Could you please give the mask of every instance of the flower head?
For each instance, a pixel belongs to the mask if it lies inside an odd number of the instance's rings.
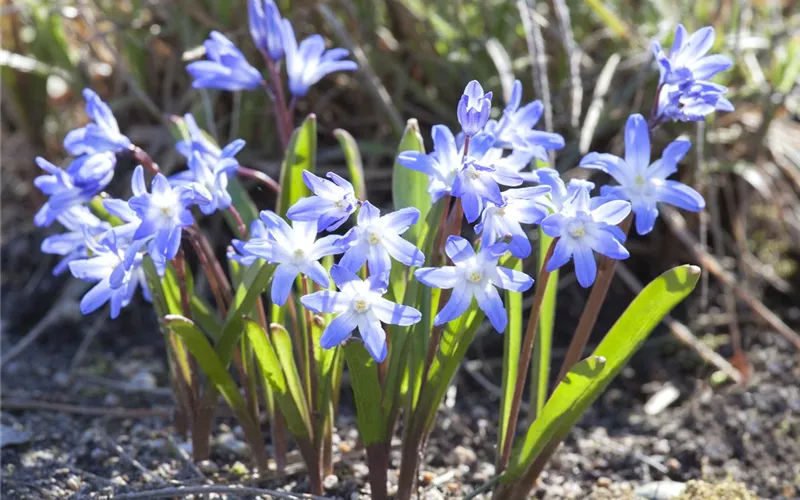
[[[538,100],[533,101],[520,108],[522,93],[522,85],[520,81],[516,80],[508,103],[500,120],[488,120],[485,130],[494,134],[496,138],[494,147],[519,150],[530,150],[533,157],[545,162],[549,161],[546,151],[561,149],[565,144],[564,138],[559,134],[532,129],[540,120],[543,110],[543,104]]]
[[[65,232],[49,236],[43,240],[40,248],[43,253],[63,256],[62,260],[53,268],[53,275],[57,276],[63,274],[68,268],[69,262],[87,257],[87,250],[84,233],[85,230],[93,237],[105,232],[111,228],[109,224],[102,221],[85,206],[77,205],[67,210],[57,217],[57,221],[66,228]]]
[[[259,257],[245,249],[246,241],[237,239],[233,239],[227,253],[228,258],[237,262],[243,266],[251,266]],[[249,234],[249,241],[260,240],[264,240],[268,238],[268,231],[266,226],[259,218],[251,222]]]
[[[249,27],[251,36],[255,45],[262,53],[267,54],[273,62],[278,62],[283,58],[284,54],[282,35],[282,19],[279,10],[273,0],[248,0]]]
[[[398,261],[408,266],[418,266],[424,263],[425,258],[423,253],[414,245],[400,236],[419,220],[419,212],[416,208],[410,207],[401,209],[381,217],[378,209],[368,202],[364,202],[359,210],[357,225],[348,231],[339,242],[346,250],[339,264],[353,272],[357,272],[367,261],[370,275],[378,275],[390,272],[392,256]]]
[[[657,204],[661,202],[670,204],[686,210],[697,212],[703,209],[705,205],[703,197],[692,188],[676,181],[665,179],[677,171],[677,165],[685,155],[691,146],[690,142],[682,140],[673,141],[665,149],[662,157],[651,164],[651,148],[648,129],[645,119],[639,113],[628,117],[625,133],[625,159],[609,154],[590,153],[581,161],[580,166],[604,171],[613,177],[619,186],[602,186],[600,194],[611,198],[629,201],[636,218],[635,223],[638,234],[645,234],[651,231],[659,213]]]
[[[415,151],[401,152],[397,160],[408,168],[425,173],[429,176],[429,192],[434,203],[445,194],[460,198],[468,221],[472,223],[479,217],[486,200],[500,206],[504,204],[499,185],[514,186],[521,184],[524,180],[518,173],[531,158],[525,154],[502,157],[502,149],[493,148],[495,138],[491,133],[481,132],[470,139],[468,154],[464,155],[464,145],[459,149],[452,133],[445,125],[435,125],[432,131],[434,149],[432,153],[426,154]]]
[[[593,210],[588,187],[580,187],[573,190],[572,197],[563,204],[561,211],[550,215],[543,220],[541,227],[548,236],[559,238],[552,255],[547,264],[547,270],[551,272],[567,263],[570,259],[574,259],[577,278],[581,286],[588,287],[594,282],[597,270],[593,251],[614,259],[625,259],[630,255],[623,245],[626,234],[616,226],[630,213],[630,203],[618,199],[599,204]]]
[[[142,284],[143,290],[147,294],[140,267],[142,259],[142,254],[138,252],[138,246],[127,247],[119,243],[115,233],[111,230],[97,240],[89,231],[85,231],[85,244],[91,251],[91,257],[73,260],[69,264],[70,271],[76,278],[99,282],[85,294],[80,303],[80,309],[83,314],[89,314],[97,309],[107,302],[111,304],[111,318],[116,318],[122,308],[129,304],[138,285]]]
[[[243,251],[247,255],[265,259],[269,263],[278,264],[273,276],[271,291],[272,301],[279,306],[284,304],[298,275],[305,274],[321,287],[329,287],[328,275],[325,269],[318,261],[325,256],[343,252],[337,242],[341,236],[331,235],[317,239],[317,226],[315,221],[294,221],[291,226],[283,219],[272,211],[261,211],[260,217],[266,227],[266,237],[251,237],[250,241],[244,244]]]
[[[141,220],[133,235],[133,240],[153,240],[148,250],[159,271],[163,272],[167,261],[176,257],[180,245],[182,228],[192,225],[194,221],[190,208],[194,204],[204,205],[211,202],[212,197],[205,187],[195,183],[172,187],[166,177],[157,173],[151,184],[152,193],[148,193],[145,185],[143,167],[137,166],[133,174],[132,185],[133,197],[128,201],[129,206]]]
[[[350,54],[346,49],[338,48],[326,50],[324,39],[319,35],[312,35],[305,39],[298,45],[294,31],[289,21],[284,19],[282,23],[282,33],[286,62],[289,90],[294,97],[304,97],[312,85],[318,82],[327,75],[339,71],[351,71],[357,69],[357,64],[349,60],[341,60]]]
[[[506,252],[507,248],[505,244],[486,245],[476,254],[470,243],[462,237],[452,235],[448,238],[445,247],[445,251],[455,265],[436,268],[420,268],[415,273],[415,277],[426,286],[438,288],[452,289],[450,299],[434,318],[435,326],[451,321],[462,315],[471,306],[473,296],[496,330],[500,332],[504,331],[508,321],[502,298],[497,291],[497,287],[518,292],[525,291],[532,286],[534,280],[524,273],[498,266],[497,260]]]
[[[722,85],[705,81],[696,81],[696,82],[679,85],[664,84],[661,89],[658,102],[657,117],[660,122],[671,121],[687,122],[704,120],[706,116],[716,111],[725,111],[729,112],[734,110],[733,104],[724,96],[728,89]]]
[[[709,80],[715,75],[730,68],[733,63],[729,57],[719,54],[706,55],[714,45],[715,35],[714,28],[709,26],[700,29],[690,36],[684,26],[679,24],[676,29],[674,41],[668,57],[658,41],[652,41],[652,49],[659,66],[660,74],[660,84],[674,85]]]
[[[34,221],[37,226],[48,226],[66,211],[74,207],[82,205],[88,202],[108,185],[114,174],[116,159],[113,153],[107,152],[81,156],[73,161],[66,170],[60,168],[40,157],[35,158],[37,165],[49,174],[36,177],[34,181],[35,186],[43,193],[49,196],[48,200],[35,215]]]
[[[357,329],[370,355],[378,362],[383,362],[387,355],[386,334],[381,323],[408,326],[417,323],[421,318],[421,313],[412,307],[400,305],[383,298],[387,290],[387,274],[373,275],[362,281],[356,274],[341,266],[335,264],[331,270],[331,277],[340,291],[321,291],[303,296],[300,301],[307,308],[318,313],[332,313],[337,315],[323,331],[320,341],[321,347],[328,349],[347,341],[352,335],[353,330]]]
[[[483,129],[487,122],[491,108],[492,91],[484,94],[481,84],[477,80],[472,80],[467,85],[458,103],[457,112],[458,119],[466,136],[473,136]]]
[[[549,213],[553,205],[547,196],[551,190],[549,186],[541,186],[511,189],[502,193],[504,204],[499,206],[488,202],[482,213],[481,220],[475,227],[475,232],[482,235],[484,244],[490,245],[501,241],[507,243],[511,254],[519,258],[526,258],[531,253],[531,244],[527,233],[522,229],[521,224],[539,224]]]
[[[327,179],[321,178],[308,171],[303,171],[302,175],[305,184],[314,194],[313,196],[302,198],[289,208],[286,216],[293,221],[316,221],[319,231],[326,230],[333,231],[342,225],[357,208],[358,202],[351,183],[333,172],[327,174]]]
[[[234,157],[244,146],[244,140],[236,140],[223,149],[219,157],[194,151],[188,162],[189,169],[169,177],[169,182],[176,186],[198,184],[204,187],[211,194],[211,201],[207,204],[200,206],[201,211],[208,216],[218,210],[227,209],[231,204],[232,200],[227,188],[230,174],[236,171],[239,165],[238,161]]]
[[[124,135],[120,133],[117,121],[107,104],[103,102],[95,92],[88,88],[83,90],[83,96],[86,102],[86,111],[92,122],[83,127],[73,130],[67,134],[64,140],[64,147],[71,155],[80,156],[78,155],[110,152],[115,153],[128,149],[131,145],[131,141]]]
[[[193,88],[209,88],[232,91],[249,90],[260,88],[263,80],[261,73],[247,62],[243,54],[228,38],[216,31],[212,31],[209,38],[204,43],[207,60],[192,62],[186,68],[190,75],[194,80],[192,84]]]

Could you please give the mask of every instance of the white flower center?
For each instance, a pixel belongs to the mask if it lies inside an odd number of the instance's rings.
[[[476,271],[472,271],[468,273],[467,278],[469,281],[476,284],[481,282],[482,278],[482,276],[480,272]]]
[[[580,238],[586,234],[586,229],[583,223],[579,221],[575,221],[569,225],[568,230],[569,234],[574,238]]]
[[[381,238],[378,234],[378,233],[374,231],[370,231],[368,236],[368,240],[370,244],[374,245],[379,243],[381,242]]]
[[[344,209],[345,207],[345,201],[341,199],[336,201],[335,200],[334,207],[338,209]]]
[[[368,302],[362,299],[356,299],[353,304],[353,306],[354,310],[358,313],[363,313],[369,309],[369,305]]]
[[[294,256],[296,259],[300,259],[304,258],[305,254],[305,250],[299,248],[294,251]]]

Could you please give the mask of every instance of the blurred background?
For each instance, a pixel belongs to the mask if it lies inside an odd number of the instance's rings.
[[[707,212],[659,222],[651,235],[630,240],[632,258],[622,267],[599,323],[608,327],[632,298],[637,281],[645,282],[677,263],[701,263],[705,276],[697,291],[638,359],[648,379],[666,379],[687,371],[705,382],[730,380],[709,359],[714,350],[746,375],[754,362],[763,371],[774,362],[797,382],[796,329],[800,324],[798,259],[800,238],[800,13],[796,0],[303,0],[277,1],[283,15],[291,20],[299,37],[319,32],[333,45],[350,49],[361,70],[324,78],[298,106],[298,117],[313,112],[319,117],[319,171],[344,169],[344,159],[331,130],[344,127],[356,138],[362,152],[370,199],[381,207],[391,205],[391,167],[406,119],[418,118],[427,144],[432,124],[457,125],[455,106],[467,81],[476,79],[495,94],[493,116],[500,116],[515,79],[523,81],[523,102],[541,98],[547,110],[539,127],[562,133],[567,143],[553,165],[567,177],[589,175],[573,168],[587,151],[622,153],[622,126],[630,113],[650,113],[658,77],[649,44],[653,38],[669,45],[676,23],[684,23],[690,32],[706,24],[716,27],[715,51],[731,55],[736,65],[715,80],[729,87],[735,112],[715,115],[702,124],[668,124],[654,133],[654,155],[682,133],[694,142],[681,167],[680,179],[702,191],[708,203]],[[280,150],[268,99],[260,92],[235,93],[192,90],[184,65],[203,56],[202,43],[211,29],[226,33],[253,63],[260,60],[248,36],[246,0],[89,0],[77,1],[2,0],[0,10],[2,89],[2,307],[4,348],[17,341],[57,306],[71,277],[50,277],[56,258],[39,253],[40,239],[58,229],[35,229],[31,218],[45,200],[31,182],[40,173],[32,158],[42,155],[58,165],[66,161],[61,142],[66,132],[87,122],[80,89],[91,86],[111,106],[123,131],[169,172],[185,167],[166,126],[170,115],[190,112],[222,144],[240,136],[248,142],[239,160],[278,178]],[[570,269],[562,273],[556,343],[566,345],[587,294],[577,286]],[[502,344],[490,334],[477,342],[471,382],[490,389]],[[158,334],[149,314],[134,308],[106,329],[135,332],[123,345],[159,343]],[[83,338],[85,322],[70,335],[50,332],[39,340],[53,350]],[[273,203],[267,194],[255,192],[262,209]],[[128,189],[126,176],[109,187],[111,191]],[[669,331],[695,347],[688,351]],[[666,354],[653,365],[652,353]],[[230,238],[219,237],[220,252]],[[120,161],[118,171],[134,165]]]

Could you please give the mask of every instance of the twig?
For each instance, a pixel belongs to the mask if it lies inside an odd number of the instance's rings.
[[[667,315],[662,321],[668,327],[672,334],[682,342],[694,349],[697,354],[703,359],[727,375],[736,383],[741,383],[743,379],[742,374],[733,366],[721,356],[695,336],[686,325]],[[617,272],[622,281],[635,293],[638,293],[644,288],[636,277],[623,263],[619,263],[617,267]]]
[[[704,246],[695,239],[688,231],[686,221],[678,211],[668,206],[664,206],[661,210],[662,216],[673,232],[689,250],[697,261],[724,284],[731,287],[739,298],[743,301],[759,316],[773,328],[790,341],[796,348],[800,349],[800,336],[786,324],[774,313],[746,289],[739,285],[735,276],[725,270],[721,264],[705,250]]]
[[[268,189],[276,193],[280,193],[280,186],[274,179],[265,173],[257,170],[245,167],[240,165],[237,170],[237,172],[240,176],[252,179],[264,186]]]
[[[135,418],[156,417],[169,418],[171,415],[171,410],[160,408],[126,408],[122,407],[106,408],[90,406],[81,406],[77,405],[35,400],[25,400],[1,399],[0,404],[4,410],[37,410],[55,412],[67,413],[115,418]]]
[[[145,500],[174,497],[185,497],[189,495],[204,495],[212,493],[227,494],[235,495],[238,494],[250,498],[256,495],[266,495],[272,498],[295,500],[305,499],[316,500],[330,500],[326,497],[307,494],[297,494],[268,489],[245,487],[230,485],[202,485],[200,486],[172,487],[125,494],[119,494],[112,496],[117,500]]]
[[[707,183],[707,175],[704,169],[705,129],[705,122],[696,122],[696,136],[695,141],[697,145],[695,152],[696,162],[696,172],[697,178],[696,183],[698,191],[702,193]],[[709,296],[709,287],[708,270],[704,267],[701,275],[700,292],[700,307],[704,310],[708,310]],[[704,210],[699,213],[700,226],[699,224],[699,241],[704,252],[708,247],[707,234],[709,218],[708,211]]]
[[[74,373],[80,364],[94,339],[102,329],[106,322],[106,316],[102,315],[98,315],[86,333],[70,363],[69,372],[70,374]]]
[[[167,485],[167,482],[162,478],[154,474],[149,470],[143,466],[140,462],[130,455],[117,443],[109,436],[105,435],[106,442],[111,448],[115,452],[127,462],[141,473],[147,478],[150,478],[163,485]]]
[[[20,354],[38,338],[43,333],[48,330],[51,326],[64,319],[69,318],[77,318],[79,310],[78,303],[78,299],[85,291],[88,287],[88,283],[80,281],[73,280],[64,290],[54,305],[40,321],[20,340],[12,347],[4,350],[0,363],[5,364],[9,362]]]

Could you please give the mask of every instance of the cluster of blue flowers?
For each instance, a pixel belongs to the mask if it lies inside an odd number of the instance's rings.
[[[597,272],[594,252],[615,259],[627,259],[626,234],[619,226],[633,211],[637,233],[651,232],[658,214],[658,203],[667,203],[686,210],[699,211],[704,208],[703,196],[684,184],[669,179],[690,147],[689,141],[675,140],[651,163],[650,135],[653,127],[667,120],[697,120],[716,110],[731,108],[722,87],[707,80],[731,65],[724,56],[706,55],[714,41],[713,28],[704,28],[690,37],[680,25],[669,57],[654,43],[654,48],[661,73],[658,105],[649,124],[640,114],[631,115],[625,127],[625,158],[593,152],[583,157],[579,166],[608,173],[618,184],[601,188],[599,196],[591,196],[595,183],[575,178],[566,184],[554,168],[527,169],[533,161],[547,162],[548,152],[565,146],[561,135],[535,129],[544,108],[539,100],[522,106],[522,85],[515,81],[508,104],[499,119],[490,119],[492,96],[476,81],[469,82],[456,108],[462,130],[457,136],[444,124],[432,127],[433,152],[426,154],[414,151],[401,152],[398,162],[428,176],[431,201],[457,202],[481,239],[479,251],[462,236],[449,235],[443,247],[453,265],[426,268],[422,251],[402,236],[421,216],[415,207],[384,214],[366,200],[358,200],[351,182],[331,172],[323,178],[304,171],[303,180],[314,195],[299,200],[286,212],[291,224],[272,211],[263,211],[251,225],[247,241],[233,240],[228,256],[247,266],[261,259],[276,266],[271,285],[271,301],[280,306],[286,302],[299,275],[314,282],[321,290],[301,297],[302,305],[315,312],[337,314],[323,333],[321,343],[326,349],[349,339],[357,329],[368,351],[379,362],[387,355],[385,324],[408,326],[422,319],[419,310],[384,299],[394,261],[415,269],[413,276],[426,286],[453,290],[434,320],[436,327],[460,317],[475,301],[499,332],[507,327],[507,314],[498,288],[522,293],[533,285],[532,277],[497,264],[505,253],[524,260],[533,250],[525,225],[537,225],[557,240],[547,267],[550,272],[573,260],[579,284],[591,287]],[[139,285],[149,299],[141,264],[147,254],[161,275],[179,252],[183,231],[194,224],[193,207],[208,215],[232,206],[227,179],[240,168],[236,156],[245,144],[239,139],[220,149],[206,137],[190,114],[184,117],[189,137],[175,146],[187,161],[188,169],[168,178],[154,170],[149,192],[143,166],[136,167],[132,177],[130,200],[103,198],[104,211],[122,221],[113,226],[88,208],[115,175],[116,155],[138,149],[122,134],[108,106],[92,90],[86,90],[87,113],[93,122],[68,134],[63,145],[76,158],[65,170],[37,157],[46,174],[36,179],[36,186],[50,198],[35,217],[37,225],[46,226],[57,220],[67,231],[44,239],[42,251],[64,256],[53,272],[71,271],[75,277],[97,283],[80,301],[84,315],[110,301],[112,318],[129,302]],[[249,5],[250,30],[254,43],[271,66],[285,59],[289,90],[295,98],[305,95],[311,85],[330,72],[356,69],[343,49],[325,50],[323,39],[315,34],[298,44],[291,26],[271,0],[252,0]],[[205,43],[207,59],[187,65],[195,87],[240,90],[263,87],[263,77],[228,39],[215,31]],[[319,260],[330,255],[342,255],[329,274]],[[357,212],[356,224],[343,235],[333,234]],[[366,265],[368,279],[358,277]],[[339,291],[328,290],[331,278]]]
[[[310,88],[328,74],[340,71],[351,71],[357,68],[356,63],[345,59],[349,54],[347,50],[339,48],[326,50],[324,39],[315,33],[298,43],[293,27],[287,19],[283,18],[273,0],[250,0],[248,7],[250,33],[255,46],[269,63],[276,64],[285,59],[289,91],[295,98],[304,97]],[[258,69],[248,63],[242,52],[223,34],[213,31],[204,43],[207,60],[192,62],[187,67],[195,88],[208,88],[232,91],[251,90],[267,86],[267,82]]]

